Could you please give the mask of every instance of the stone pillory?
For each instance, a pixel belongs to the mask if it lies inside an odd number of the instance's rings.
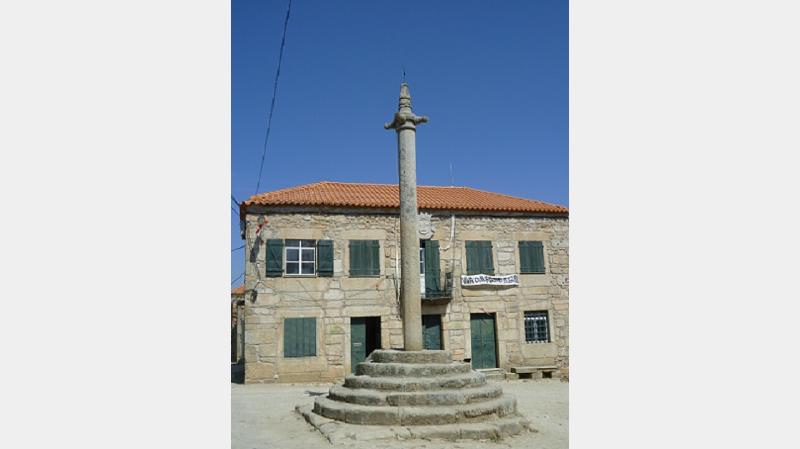
[[[568,208],[559,205],[458,186],[416,186],[415,172],[415,129],[427,120],[412,113],[409,86],[402,85],[398,110],[386,127],[397,133],[399,182],[395,184],[320,182],[254,195],[239,206],[245,247],[245,282],[240,299],[243,317],[236,335],[239,366],[244,366],[244,382],[335,382],[328,395],[300,412],[332,441],[369,435],[396,438],[492,438],[524,431],[527,421],[516,413],[516,401],[492,381],[504,378],[566,378],[569,374],[569,325]]]
[[[332,442],[354,435],[364,435],[360,425],[378,426],[377,438],[414,438],[491,439],[519,433],[529,428],[528,420],[518,414],[516,399],[503,393],[499,384],[487,383],[486,374],[474,370],[469,360],[454,361],[453,352],[441,349],[441,331],[423,331],[422,292],[429,299],[448,299],[447,282],[441,283],[440,273],[439,241],[430,240],[435,233],[430,215],[420,216],[416,183],[415,138],[416,126],[429,120],[413,114],[408,84],[402,83],[398,111],[385,127],[397,132],[399,183],[398,189],[385,189],[386,198],[360,194],[352,185],[343,185],[355,195],[338,204],[313,193],[330,189],[331,184],[320,184],[303,192],[305,199],[283,197],[286,206],[381,207],[399,208],[399,266],[395,259],[395,273],[400,272],[399,300],[402,329],[402,348],[384,349],[374,343],[381,322],[361,316],[351,316],[351,340],[359,340],[351,346],[351,366],[355,372],[330,389],[328,396],[316,398],[313,407],[297,407],[300,413]],[[366,240],[371,234],[369,230],[348,234],[356,239],[349,241],[351,270],[357,276],[380,276],[380,241]],[[291,357],[316,354],[316,320],[294,317],[286,326],[286,333],[298,336],[286,341]],[[314,239],[287,239],[286,270],[294,274],[313,274],[316,260]],[[475,334],[480,338],[477,351],[487,358],[496,359],[494,351],[483,337],[494,324],[489,324],[487,317],[479,317]],[[461,209],[481,207],[480,198],[491,194],[466,189],[450,192],[462,200]],[[476,270],[489,271],[489,246],[481,241],[469,265]],[[556,207],[508,197],[502,199],[510,207],[560,210]],[[316,243],[320,256],[324,251],[326,260],[318,264],[330,275],[332,241],[322,238],[323,245]],[[243,206],[270,204],[268,194],[251,200]],[[425,321],[427,327],[435,328],[440,320],[429,317]],[[418,227],[418,222],[424,223],[423,233]],[[277,272],[277,264],[273,262],[273,273]]]
[[[421,315],[420,279],[415,273],[419,266],[419,240],[417,224],[418,216],[416,174],[416,153],[415,144],[417,124],[426,123],[429,119],[424,116],[416,116],[411,109],[411,99],[408,85],[404,82],[401,87],[398,110],[394,115],[393,121],[384,125],[385,129],[393,129],[397,132],[398,152],[400,221],[401,271],[406,274],[401,278],[401,301],[403,316],[404,348],[408,351],[419,351],[423,349]]]

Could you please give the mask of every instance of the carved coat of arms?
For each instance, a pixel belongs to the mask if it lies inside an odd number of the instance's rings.
[[[432,225],[431,218],[431,214],[425,213],[418,213],[418,232],[421,239],[430,239],[433,235],[434,231]]]

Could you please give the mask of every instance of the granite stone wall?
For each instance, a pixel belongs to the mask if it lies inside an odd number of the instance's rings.
[[[256,237],[258,214],[246,215],[246,252],[244,342],[245,382],[280,382],[335,381],[350,373],[350,317],[380,316],[381,324],[381,344],[383,348],[403,348],[399,301],[399,217],[395,214],[272,212],[263,214],[269,222]],[[442,341],[444,348],[452,351],[455,360],[471,358],[470,335],[470,313],[495,313],[498,367],[557,365],[556,375],[568,376],[568,219],[564,217],[516,217],[456,216],[453,230],[451,214],[432,213],[433,239],[439,241],[441,270],[453,272],[454,287],[452,300],[433,305],[423,302],[422,313],[442,315]],[[546,274],[520,274],[520,285],[512,287],[460,287],[459,278],[466,266],[465,244],[466,240],[492,240],[495,273],[499,275],[519,273],[518,240],[540,240],[544,245]],[[329,239],[334,241],[334,277],[266,277],[266,239]],[[317,353],[315,357],[283,358],[283,319],[292,317],[316,317]],[[380,275],[373,277],[349,277],[348,241],[352,240],[380,240]],[[548,311],[551,343],[525,343],[524,311]]]

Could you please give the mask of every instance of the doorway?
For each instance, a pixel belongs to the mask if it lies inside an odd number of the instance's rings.
[[[470,314],[472,359],[472,365],[473,369],[478,369],[497,368],[496,345],[495,320],[494,314],[488,314],[483,313],[479,314]]]
[[[380,317],[353,317],[351,320],[351,372],[355,372],[355,368],[358,363],[362,362],[376,349],[381,348],[380,339],[381,332],[380,327]]]
[[[427,350],[441,350],[442,348],[441,315],[422,315],[423,341],[423,348]]]

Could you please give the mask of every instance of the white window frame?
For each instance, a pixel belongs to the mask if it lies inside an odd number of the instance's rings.
[[[286,276],[315,276],[317,272],[316,269],[316,254],[317,256],[316,240],[306,239],[285,239],[284,252],[284,272]],[[288,252],[290,249],[294,249],[298,250],[298,261],[289,261],[288,256]],[[303,257],[303,250],[313,250],[312,260],[305,260]],[[303,265],[308,263],[311,262],[314,270],[310,273],[303,273]],[[289,264],[298,264],[298,273],[289,273],[288,268]],[[298,246],[291,246],[287,243],[291,241],[298,241]],[[303,245],[304,241],[310,241],[314,243],[310,246]]]
[[[525,341],[529,344],[538,344],[549,343],[551,342],[550,327],[550,312],[547,310],[531,310],[529,311],[524,311],[523,316],[523,331],[525,335]],[[545,336],[544,334],[545,340],[528,340],[526,325],[529,320],[533,322],[544,321],[545,325],[544,328]],[[530,314],[533,316],[526,316]]]

